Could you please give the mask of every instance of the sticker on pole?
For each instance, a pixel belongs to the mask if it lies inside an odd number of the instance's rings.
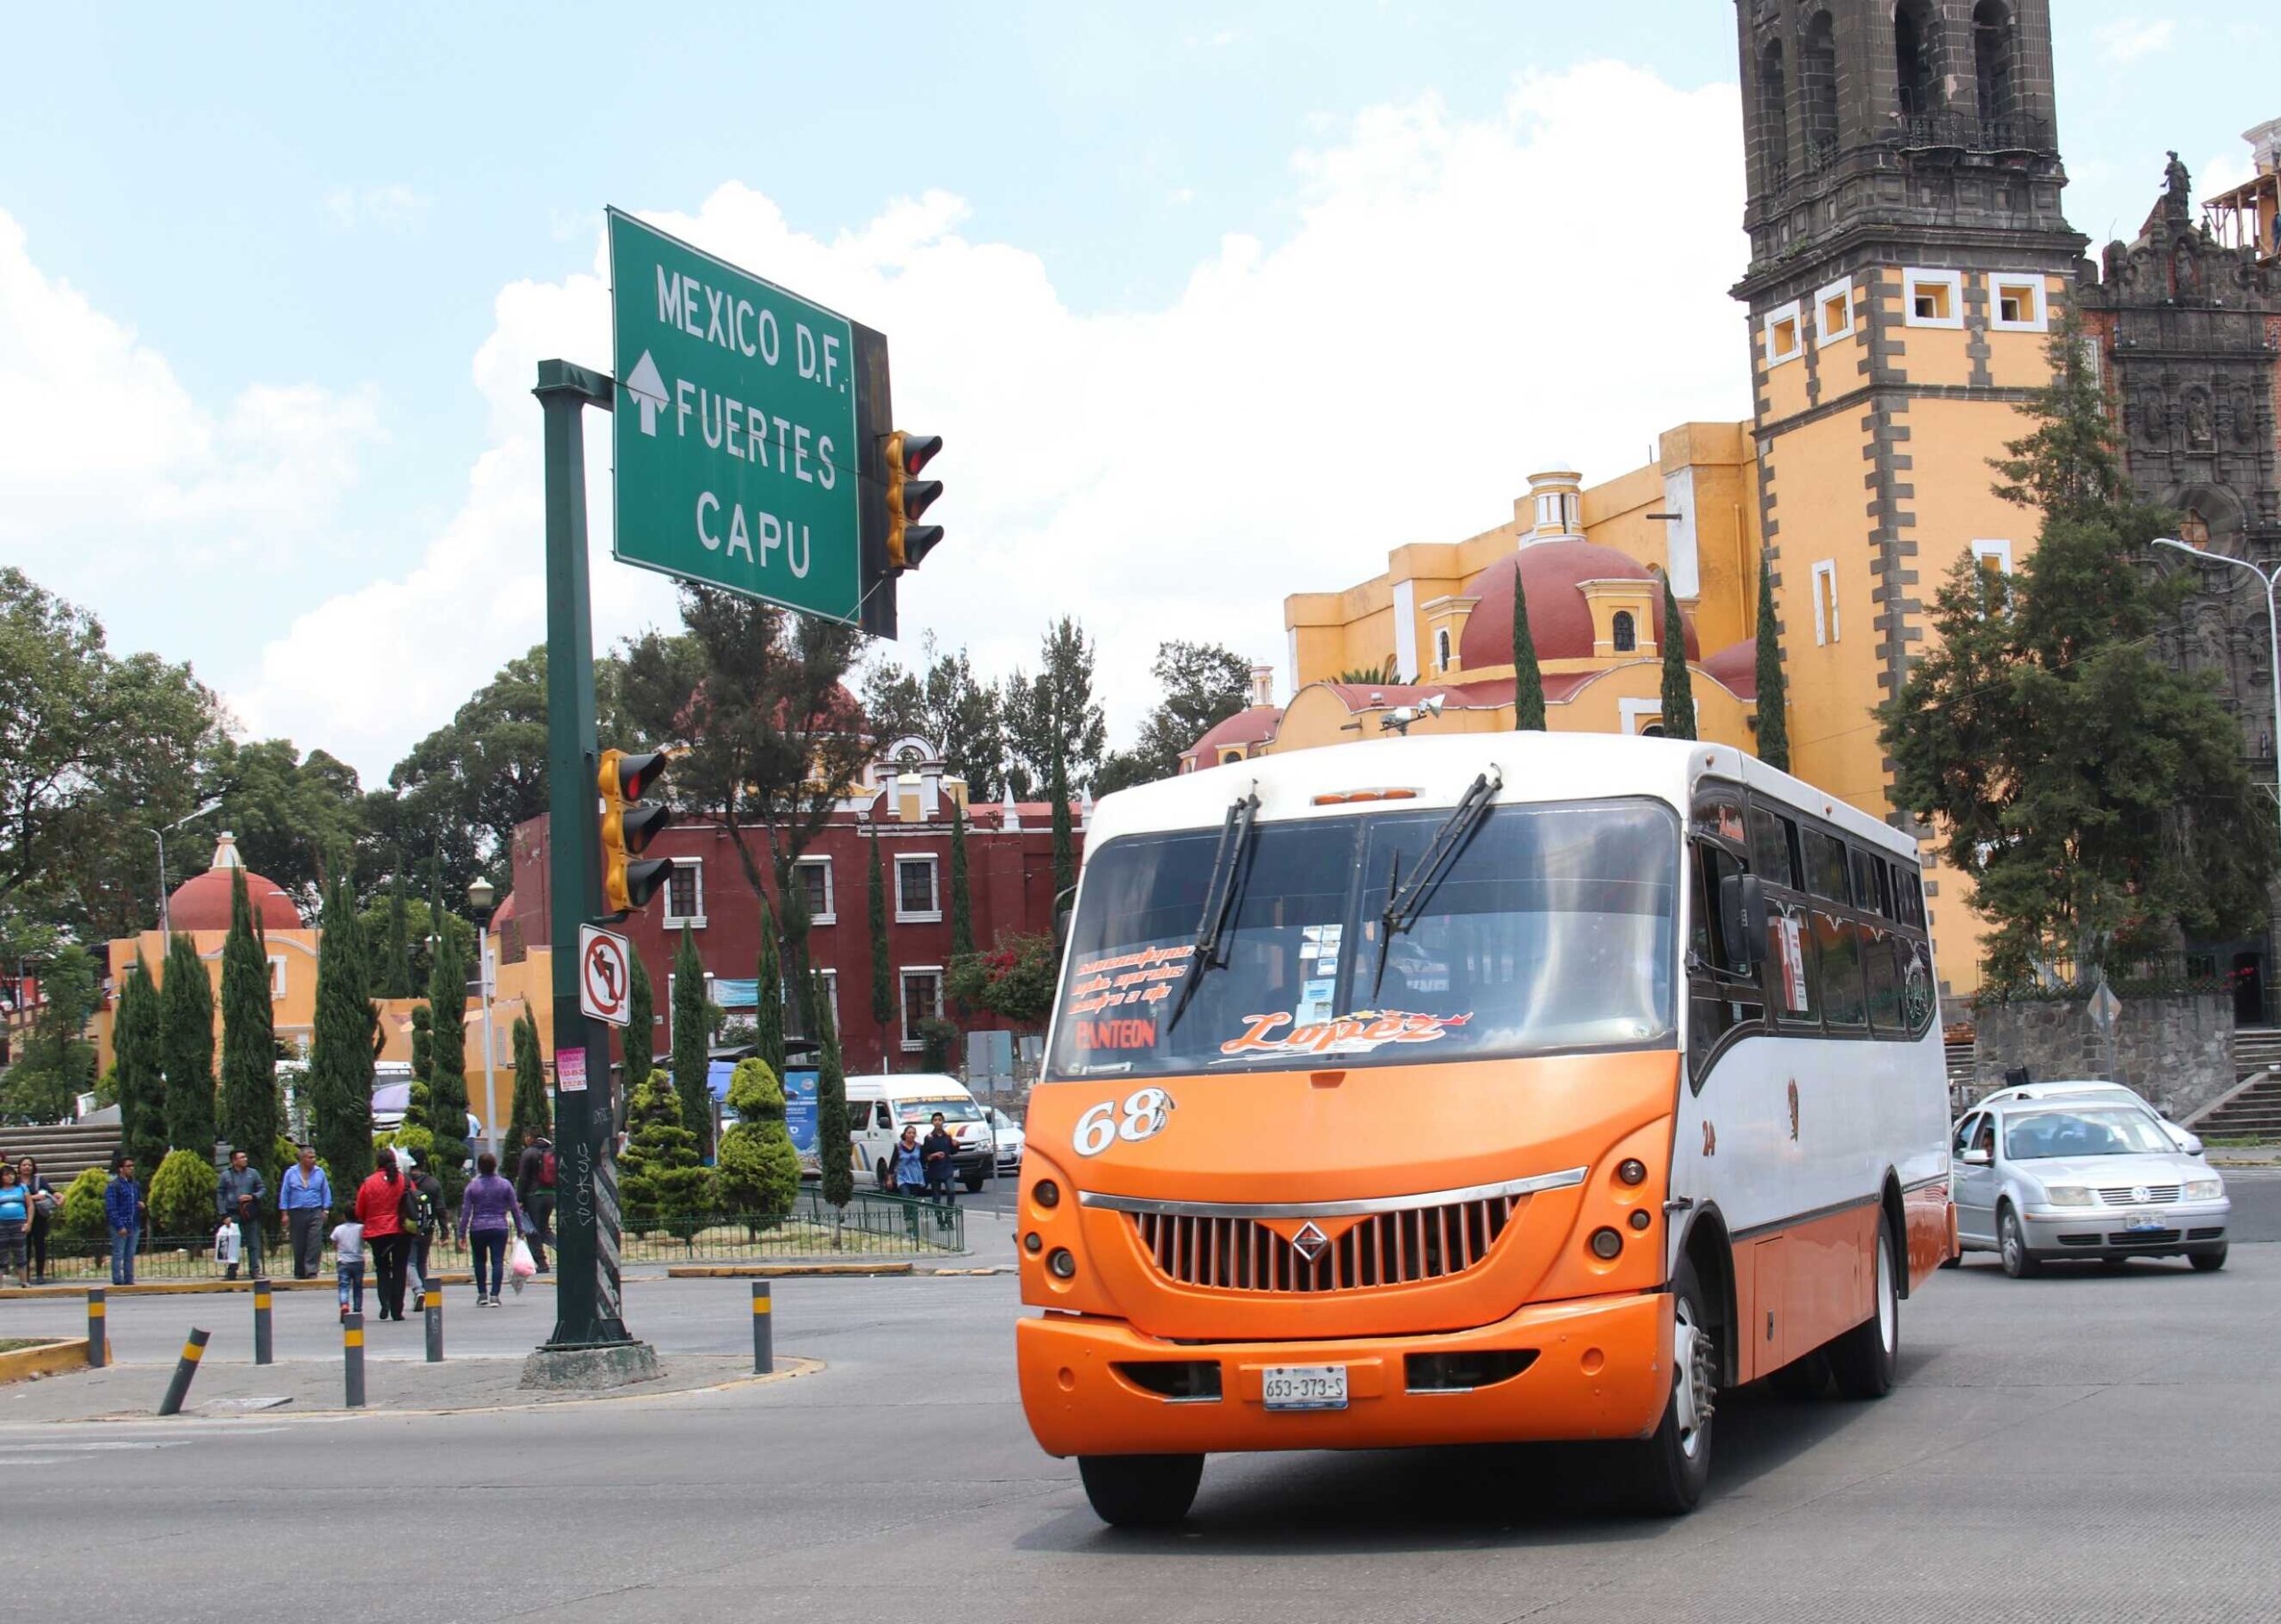
[[[627,1024],[630,987],[630,947],[627,938],[589,926],[580,926],[578,957],[581,1012],[593,1019],[621,1028]]]
[[[584,1092],[586,1088],[586,1052],[582,1047],[556,1051],[556,1078],[558,1092]]]

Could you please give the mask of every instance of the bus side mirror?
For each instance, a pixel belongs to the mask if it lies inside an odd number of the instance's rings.
[[[1766,903],[1762,880],[1754,875],[1737,873],[1723,877],[1720,889],[1720,925],[1723,955],[1729,964],[1745,975],[1756,973],[1760,943],[1764,940],[1767,925]]]
[[[1066,954],[1069,940],[1071,921],[1074,907],[1074,887],[1057,897],[1053,917],[1053,934],[1057,960]]]

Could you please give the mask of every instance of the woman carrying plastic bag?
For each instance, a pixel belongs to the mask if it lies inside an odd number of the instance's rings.
[[[510,1284],[519,1295],[536,1271],[535,1259],[524,1236],[519,1232],[512,1239],[509,1264]]]

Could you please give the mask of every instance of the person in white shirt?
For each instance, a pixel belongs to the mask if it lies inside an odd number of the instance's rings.
[[[351,1220],[334,1227],[330,1236],[336,1251],[338,1293],[341,1318],[345,1318],[353,1309],[361,1315],[364,1268],[363,1224]]]

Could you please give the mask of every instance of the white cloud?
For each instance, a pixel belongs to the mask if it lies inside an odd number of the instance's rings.
[[[2166,18],[2121,17],[2102,24],[2093,35],[2104,59],[2115,64],[2128,64],[2171,48],[2176,29],[2175,20]]]
[[[1633,68],[1602,63],[1520,80],[1491,117],[1458,119],[1435,100],[1370,110],[1294,162],[1297,226],[1277,243],[1231,233],[1163,308],[1079,314],[1066,307],[1035,253],[960,234],[965,205],[944,192],[891,203],[865,225],[827,241],[793,231],[772,200],[740,184],[723,184],[692,214],[657,214],[662,227],[887,331],[893,340],[898,419],[944,436],[945,545],[900,591],[905,649],[928,628],[994,673],[1034,661],[1039,632],[1053,615],[1076,613],[1098,639],[1114,734],[1127,731],[1152,699],[1147,667],[1161,636],[1206,637],[1280,664],[1284,595],[1341,587],[1382,568],[1386,550],[1411,540],[1453,540],[1507,521],[1525,471],[1552,449],[1580,457],[1591,479],[1633,467],[1654,434],[1691,418],[1739,418],[1747,409],[1743,314],[1724,291],[1743,261],[1737,107],[1731,86],[1682,93]],[[536,361],[547,354],[605,365],[608,312],[600,274],[505,288],[473,372],[492,407],[491,444],[476,462],[465,505],[412,572],[348,594],[302,617],[265,649],[259,679],[233,698],[258,727],[333,749],[376,776],[505,659],[544,635]],[[608,562],[607,418],[588,414],[597,644],[672,614],[669,582]],[[1641,192],[1638,177],[1664,172],[1671,151],[1688,151],[1695,184]]]
[[[423,225],[431,203],[429,198],[401,182],[360,187],[338,187],[328,192],[323,201],[323,212],[333,227],[347,232],[368,226],[393,233],[410,233]]]

